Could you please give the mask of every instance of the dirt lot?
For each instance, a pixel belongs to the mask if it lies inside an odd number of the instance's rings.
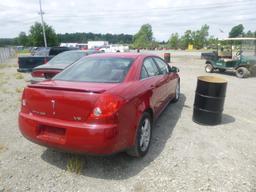
[[[233,192],[238,191],[245,192],[256,192],[256,78],[239,79],[231,74],[215,74],[228,80],[228,87],[222,124],[217,126],[201,126],[191,121],[196,83],[196,76],[205,75],[203,61],[199,59],[199,53],[178,52],[173,54],[173,65],[178,66],[180,70],[182,94],[179,103],[169,105],[154,126],[153,141],[148,155],[141,159],[132,158],[123,153],[107,157],[75,156],[42,147],[32,143],[23,138],[18,129],[17,119],[22,89],[27,83],[29,74],[20,74],[16,72],[16,59],[10,59],[5,67],[0,67],[0,178],[0,192],[5,191],[105,191],[113,192],[118,191],[133,191],[137,192],[150,191],[212,191]],[[81,168],[79,174],[71,173],[69,165],[78,164]]]

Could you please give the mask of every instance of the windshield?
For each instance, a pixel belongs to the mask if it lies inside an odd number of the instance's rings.
[[[68,65],[73,63],[78,60],[82,57],[86,55],[86,53],[82,52],[77,52],[72,51],[68,52],[64,52],[57,55],[51,59],[48,63],[48,64],[53,65],[57,65],[59,64],[64,65]]]
[[[133,59],[129,58],[83,58],[62,72],[55,76],[54,80],[76,81],[85,82],[110,83],[117,83],[123,81],[133,61]]]

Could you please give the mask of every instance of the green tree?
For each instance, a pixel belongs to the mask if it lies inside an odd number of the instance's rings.
[[[178,33],[175,33],[171,34],[171,36],[168,41],[168,47],[174,49],[178,49],[179,43],[179,37]]]
[[[238,25],[233,27],[229,33],[229,37],[233,38],[231,37],[237,37],[243,35],[244,26],[241,24]]]
[[[31,45],[36,46],[44,46],[43,29],[41,23],[36,22],[35,24],[31,26],[30,30],[30,34],[29,36],[31,43]],[[44,22],[45,27],[45,31],[46,35],[47,43],[48,46],[55,46],[59,43],[58,42],[57,36],[53,28],[45,23]]]
[[[246,37],[255,37],[255,33],[253,33],[250,29],[248,32],[243,35]]]
[[[210,36],[207,42],[208,48],[215,49],[217,48],[218,42],[218,38],[213,37],[215,36]]]
[[[200,49],[207,45],[207,38],[209,34],[209,26],[207,25],[203,25],[200,30],[194,31],[192,32],[191,37],[193,41],[193,44],[196,49]]]
[[[18,45],[26,46],[30,44],[29,39],[25,32],[20,32],[19,37],[18,35],[17,41]]]
[[[187,30],[184,34],[185,35],[181,36],[179,43],[179,48],[183,49],[187,49],[188,45],[189,44],[193,42],[192,37],[192,32],[191,30]]]
[[[152,45],[153,35],[152,28],[150,24],[146,24],[142,25],[139,31],[139,32],[134,35],[133,44],[134,48],[148,48]]]

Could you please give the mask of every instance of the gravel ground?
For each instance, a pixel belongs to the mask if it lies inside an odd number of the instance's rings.
[[[16,59],[10,59],[5,67],[0,67],[0,179],[0,191],[76,191],[105,191],[109,192],[130,191],[140,192],[147,191],[187,191],[191,192],[206,191],[231,192],[239,191],[244,192],[256,192],[256,89],[256,78],[238,79],[231,73],[225,74],[213,74],[228,79],[228,86],[222,125],[215,126],[202,126],[195,123],[191,120],[197,75],[205,75],[203,61],[199,59],[199,53],[177,52],[172,53],[174,65],[180,68],[181,84],[181,98],[179,102],[168,106],[154,126],[152,143],[149,153],[142,159],[132,158],[123,153],[106,157],[76,156],[82,167],[78,175],[67,170],[67,165],[72,159],[72,155],[43,147],[32,143],[23,138],[18,129],[17,116],[19,109],[22,88],[27,84],[26,80],[29,79],[29,74],[20,74],[16,72]]]

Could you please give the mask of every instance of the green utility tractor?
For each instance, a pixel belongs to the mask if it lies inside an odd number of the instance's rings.
[[[246,78],[250,76],[255,76],[256,74],[256,38],[228,38],[220,41],[217,47],[217,51],[214,51],[210,56],[206,58],[206,62],[205,71],[208,73],[216,72],[217,71],[223,73],[226,71],[230,70],[235,72],[237,77],[242,78]]]

